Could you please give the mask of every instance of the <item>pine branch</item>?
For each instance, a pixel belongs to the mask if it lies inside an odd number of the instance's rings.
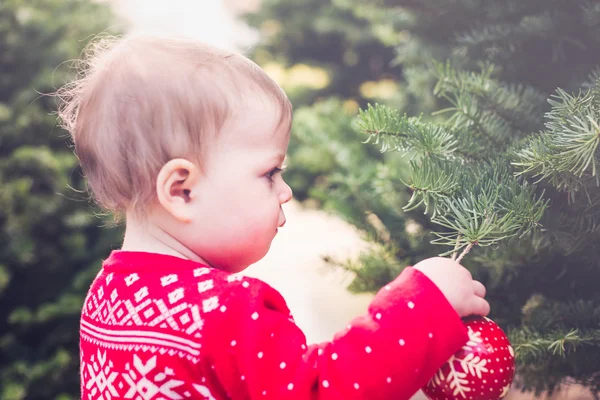
[[[436,157],[442,159],[452,159],[460,157],[469,160],[477,160],[484,157],[481,144],[476,141],[474,137],[465,132],[448,129],[445,126],[422,122],[419,118],[405,116],[401,117],[398,112],[387,106],[377,104],[374,106],[369,104],[366,110],[359,110],[357,125],[362,132],[370,136],[363,142],[380,145],[380,152],[395,151],[401,152],[403,156],[409,154]]]
[[[382,141],[382,151],[389,149],[401,150],[405,155],[411,153],[413,158],[410,162],[410,178],[408,182],[401,181],[414,192],[403,210],[410,211],[424,205],[424,212],[431,215],[431,221],[450,230],[450,232],[433,232],[438,238],[431,243],[453,246],[457,248],[442,254],[447,255],[476,245],[489,246],[516,235],[523,235],[532,229],[541,227],[540,222],[548,202],[540,195],[536,195],[536,188],[526,182],[518,183],[506,163],[501,161],[472,164],[477,166],[477,173],[465,159],[457,158],[456,143],[451,135],[442,129],[434,129],[416,119],[400,118],[398,113],[385,106],[377,105],[369,106],[366,111],[361,110],[359,116],[359,127],[370,136],[365,143]]]
[[[466,130],[474,130],[481,140],[491,141],[496,149],[504,149],[520,137],[532,130],[541,127],[545,98],[542,94],[532,88],[521,85],[506,85],[494,80],[495,67],[489,64],[484,65],[480,73],[456,70],[448,63],[444,64],[438,63],[436,70],[438,81],[433,93],[444,98],[453,106],[438,111],[433,114],[452,113],[448,121],[455,129]]]
[[[585,188],[589,182],[584,179],[586,173],[596,178],[596,185],[600,184],[596,171],[598,160],[597,150],[600,143],[600,99],[597,95],[596,89],[592,88],[573,96],[560,88],[549,102],[553,108],[547,114],[546,131],[532,138],[526,147],[516,153],[517,160],[512,164],[520,169],[519,174],[533,176],[539,180],[545,180],[551,183],[559,190],[565,190],[572,192]]]
[[[537,333],[525,328],[524,329],[512,332],[509,336],[517,357],[517,362],[523,363],[539,361],[540,359],[555,356],[565,357],[576,352],[578,347],[600,347],[600,332],[596,331],[582,332],[576,329],[566,331],[564,330],[556,330],[549,333],[541,334]]]
[[[422,205],[425,206],[425,214],[431,213],[433,219],[439,214],[445,213],[447,208],[445,201],[456,193],[462,187],[461,176],[461,172],[467,168],[458,162],[447,162],[430,157],[426,157],[422,159],[420,164],[414,161],[410,161],[410,174],[411,178],[409,183],[402,182],[413,191],[411,198],[403,209],[405,211],[411,211]]]

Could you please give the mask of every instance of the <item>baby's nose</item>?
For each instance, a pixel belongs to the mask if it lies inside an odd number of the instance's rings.
[[[292,199],[293,195],[292,189],[290,187],[287,183],[283,182],[283,187],[280,193],[280,204],[284,204],[288,202]]]

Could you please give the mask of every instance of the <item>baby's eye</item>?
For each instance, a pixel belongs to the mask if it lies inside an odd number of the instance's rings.
[[[285,167],[280,168],[278,167],[277,167],[273,169],[266,174],[267,178],[272,181],[275,175],[284,171]]]

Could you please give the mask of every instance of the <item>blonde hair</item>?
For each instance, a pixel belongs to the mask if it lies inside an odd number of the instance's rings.
[[[155,200],[156,178],[161,167],[171,159],[180,157],[191,159],[202,168],[202,156],[206,151],[207,140],[217,135],[224,122],[245,102],[263,99],[272,101],[280,110],[280,123],[291,125],[291,104],[283,91],[262,69],[242,55],[210,46],[191,39],[137,35],[122,38],[106,37],[93,40],[84,52],[84,57],[76,63],[78,74],[75,80],[59,89],[56,94],[59,100],[58,115],[62,125],[70,134],[91,195],[100,206],[112,212],[119,221],[125,211],[132,211],[139,217],[144,217]]]

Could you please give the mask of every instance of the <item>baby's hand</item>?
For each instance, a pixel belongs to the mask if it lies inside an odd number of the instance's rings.
[[[413,267],[426,275],[440,290],[445,296],[449,302],[461,317],[473,315],[487,316],[490,311],[490,305],[484,298],[486,290],[482,283],[473,279],[471,273],[465,268],[455,261],[448,258],[438,257],[434,257],[421,261]]]

